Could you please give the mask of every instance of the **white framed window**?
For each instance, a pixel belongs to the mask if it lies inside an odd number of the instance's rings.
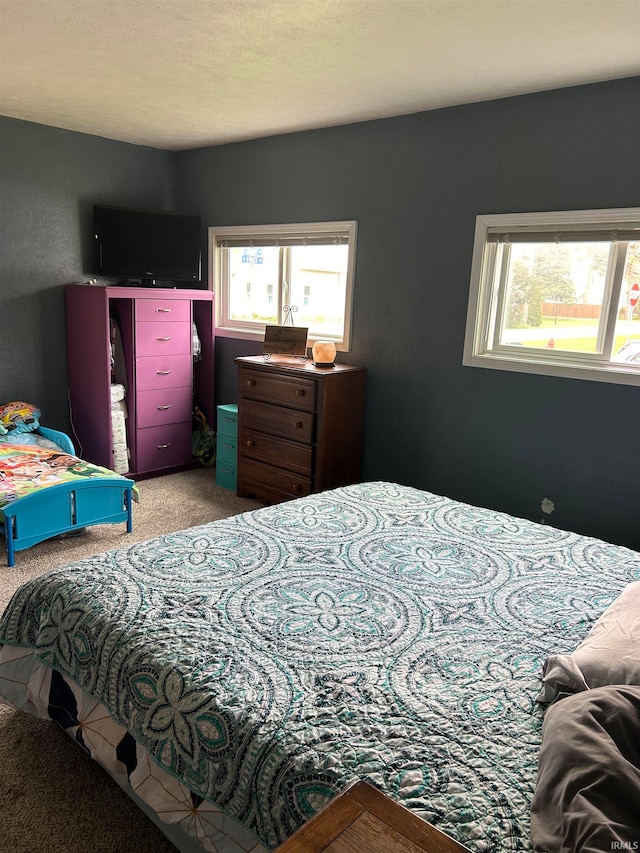
[[[350,348],[357,228],[356,220],[278,225],[209,227],[209,284],[215,293],[216,315],[216,335],[248,339],[264,339],[265,325],[276,325],[293,322],[296,327],[308,327],[309,346],[318,339],[334,341],[339,350],[346,351]]]
[[[640,208],[477,216],[463,360],[464,365],[636,385],[640,385]]]

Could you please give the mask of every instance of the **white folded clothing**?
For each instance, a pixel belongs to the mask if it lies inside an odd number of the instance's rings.
[[[119,474],[126,474],[129,470],[129,462],[127,448],[121,446],[115,447],[114,445],[113,452],[113,463],[112,467],[115,472]]]
[[[127,405],[125,400],[119,400],[111,403],[111,412],[122,412],[125,418],[128,417]]]
[[[112,411],[111,414],[112,430],[111,428],[113,445],[123,445],[126,447],[127,438],[126,433],[126,426],[124,413],[120,411]]]
[[[125,399],[126,393],[125,387],[121,384],[113,384],[110,386],[111,402],[113,403],[118,402]]]

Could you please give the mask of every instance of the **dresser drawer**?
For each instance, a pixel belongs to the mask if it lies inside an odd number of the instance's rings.
[[[191,331],[191,323],[166,321],[164,322],[149,322],[137,323],[135,333],[136,340],[135,344],[137,356],[153,356],[163,354],[191,354],[192,350]]]
[[[217,407],[217,433],[230,437],[237,438],[238,430],[238,408],[237,404],[225,404]]]
[[[243,429],[252,429],[287,438],[304,443],[311,443],[313,439],[315,420],[315,415],[313,414],[271,405],[251,400],[243,400],[242,405],[242,413],[241,424]]]
[[[239,451],[242,456],[262,461],[310,477],[312,472],[312,461],[313,455],[312,446],[279,439],[269,435],[246,429],[240,431],[239,442]]]
[[[142,391],[138,392],[136,399],[136,427],[141,428],[179,422],[191,422],[192,400],[192,394],[190,385],[181,387]]]
[[[242,457],[238,465],[238,492],[241,496],[250,493],[261,499],[272,500],[270,499],[281,500],[309,495],[312,489],[312,482],[310,477],[299,476],[260,462]]]
[[[136,468],[140,472],[190,464],[192,458],[191,449],[191,439],[192,431],[190,423],[180,423],[160,426],[156,426],[136,430],[137,453],[136,458]]]
[[[237,487],[237,469],[235,463],[228,463],[217,460],[216,465],[216,483],[223,488],[235,491]]]
[[[136,383],[137,391],[184,386],[191,387],[193,366],[193,361],[191,355],[160,355],[138,358],[136,360]]]
[[[136,302],[136,321],[174,321],[191,322],[191,305],[190,300],[152,299],[138,299]]]
[[[216,447],[216,453],[218,462],[232,463],[235,465],[237,458],[237,450],[238,442],[237,438],[226,436],[218,432]]]
[[[254,371],[247,369],[239,369],[239,392],[242,397],[263,400],[282,405],[290,405],[298,409],[313,411],[316,405],[317,386],[314,380],[292,377],[286,377]]]

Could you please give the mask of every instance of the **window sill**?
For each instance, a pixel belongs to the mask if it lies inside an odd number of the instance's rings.
[[[257,343],[263,343],[265,335],[264,330],[253,331],[245,329],[230,327],[215,327],[215,337],[230,338],[241,340],[253,341]],[[342,342],[335,341],[337,352],[349,352],[349,348]],[[328,337],[324,338],[316,338],[309,336],[307,342],[308,348],[311,348],[313,344],[316,340],[332,340]]]
[[[264,332],[255,332],[242,329],[238,329],[230,327],[215,327],[215,333],[216,337],[233,338],[243,340],[250,340],[260,342],[264,341]]]
[[[611,366],[580,364],[559,361],[549,362],[542,360],[520,360],[513,358],[508,358],[500,354],[487,353],[480,355],[471,355],[463,359],[463,366],[477,367],[507,371],[553,376],[575,379],[588,380],[635,386],[640,386],[640,370],[636,367],[622,364]]]

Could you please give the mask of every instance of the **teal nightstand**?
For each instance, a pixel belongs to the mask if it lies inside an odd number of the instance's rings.
[[[225,489],[236,490],[237,480],[237,452],[238,430],[238,404],[225,404],[217,407],[216,483]]]

